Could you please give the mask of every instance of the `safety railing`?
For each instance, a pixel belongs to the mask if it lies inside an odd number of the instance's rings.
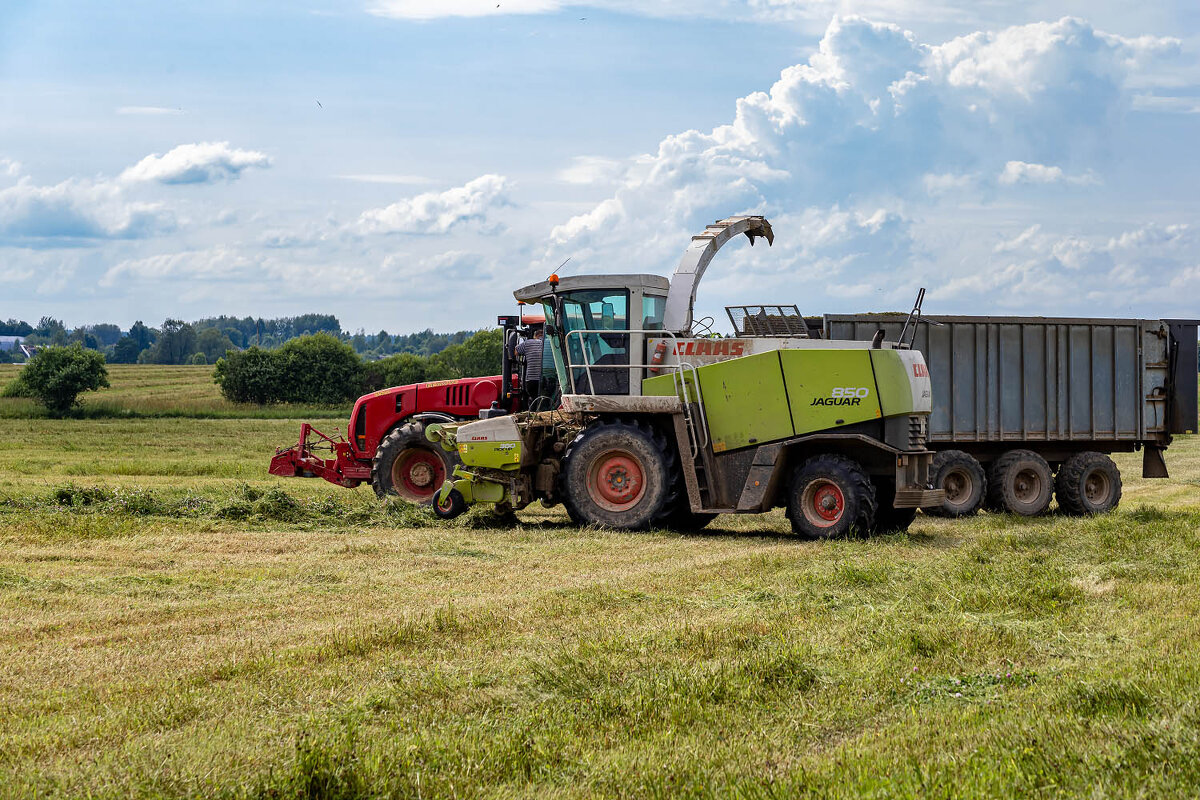
[[[670,340],[669,353],[678,352],[677,337],[670,331],[642,329],[624,330],[605,330],[577,329],[567,333],[566,342],[567,360],[566,369],[570,382],[572,393],[578,393],[576,382],[576,370],[583,370],[587,378],[589,393],[596,394],[592,370],[628,370],[630,387],[641,370],[668,372],[672,375],[675,394],[680,397],[687,426],[693,459],[708,445],[709,437],[704,407],[695,366],[689,362],[600,364],[591,363],[587,358],[588,350],[584,336],[619,336],[624,338],[627,355],[629,351],[629,335],[640,334]],[[579,337],[579,351],[584,357],[584,363],[574,363],[572,356],[571,339],[574,335]],[[689,375],[692,389],[688,389]],[[694,395],[694,403],[688,399]]]

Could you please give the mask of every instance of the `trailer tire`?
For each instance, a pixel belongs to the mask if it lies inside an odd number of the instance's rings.
[[[1099,452],[1085,451],[1074,455],[1061,465],[1056,478],[1056,497],[1061,510],[1071,515],[1090,515],[1106,513],[1118,507],[1122,493],[1122,482],[1119,470],[1111,458]]]
[[[397,496],[411,503],[425,505],[431,504],[447,478],[451,476],[455,466],[461,463],[456,452],[446,451],[425,438],[425,424],[419,421],[412,421],[395,428],[380,442],[372,462],[372,485],[378,497]]]
[[[1037,516],[1048,511],[1053,489],[1053,476],[1050,466],[1042,456],[1032,451],[1019,449],[1005,452],[994,463],[988,479],[988,492],[989,504],[996,509],[1024,516]]]
[[[858,463],[844,456],[829,454],[811,457],[796,468],[789,485],[787,512],[794,533],[809,539],[825,539],[846,536],[853,532],[865,535],[874,529],[877,509],[876,490],[869,476]]]
[[[931,470],[933,488],[940,488],[946,491],[946,501],[941,505],[923,509],[929,514],[942,517],[958,518],[976,515],[987,499],[987,477],[984,468],[972,455],[960,450],[945,450],[937,453],[932,461]]]
[[[560,497],[571,519],[578,525],[596,525],[625,530],[646,530],[652,527],[662,527],[677,502],[677,482],[678,460],[666,437],[648,425],[636,421],[609,420],[594,423],[576,436],[564,454],[560,476]]]

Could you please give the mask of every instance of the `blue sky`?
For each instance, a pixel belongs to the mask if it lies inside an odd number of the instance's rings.
[[[1200,316],[1200,65],[1200,9],[1193,3],[809,2],[793,0],[603,0],[574,4],[551,0],[373,0],[293,2],[10,2],[0,8],[0,317],[62,316],[69,325],[214,315],[336,313],[346,327],[397,332],[484,326],[511,306],[511,290],[570,260],[562,272],[670,272],[692,233],[714,218],[752,211],[772,218],[778,237],[773,249],[731,246],[711,268],[698,296],[703,311],[720,315],[724,303],[795,302],[807,313],[902,309],[923,284],[934,312],[1146,316]]]

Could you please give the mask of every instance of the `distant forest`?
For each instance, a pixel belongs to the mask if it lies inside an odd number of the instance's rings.
[[[127,331],[114,324],[94,324],[68,329],[61,320],[43,316],[35,326],[23,320],[10,319],[0,323],[0,335],[22,336],[29,345],[67,345],[75,343],[103,353],[109,363],[195,364],[213,363],[229,350],[241,350],[253,346],[272,349],[301,336],[317,333],[328,333],[347,343],[368,362],[403,353],[428,357],[467,340],[475,332],[466,330],[449,333],[435,333],[430,329],[417,333],[392,335],[385,330],[369,334],[361,329],[354,333],[343,330],[336,315],[306,314],[301,316],[270,319],[247,317],[218,316],[189,322],[169,318],[157,327],[148,326],[139,320]],[[0,362],[24,360],[20,352],[0,350]]]

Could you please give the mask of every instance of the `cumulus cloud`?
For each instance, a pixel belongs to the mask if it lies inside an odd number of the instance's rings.
[[[180,145],[162,155],[154,154],[147,156],[135,165],[125,170],[121,175],[121,180],[128,182],[156,182],[164,184],[204,184],[236,179],[248,168],[265,168],[270,166],[272,160],[261,152],[232,148],[228,142],[206,142]]]
[[[509,181],[503,176],[488,174],[475,179],[462,186],[439,192],[424,193],[392,204],[383,208],[369,210],[363,213],[357,223],[357,231],[366,234],[444,234],[465,222],[486,222],[489,212],[508,203]]]
[[[580,156],[573,159],[570,165],[557,172],[558,179],[567,183],[579,185],[591,185],[610,184],[620,177],[622,170],[621,162],[613,159],[591,156]]]
[[[168,231],[174,227],[174,217],[158,204],[132,201],[126,198],[119,187],[110,182],[72,179],[50,186],[38,186],[27,175],[10,187],[0,190],[0,241],[33,243],[60,240],[71,241],[125,238],[138,238]]]
[[[1125,38],[1097,31],[1085,21],[1069,18],[959,37],[930,45],[896,25],[835,16],[809,60],[784,69],[772,87],[737,99],[732,120],[707,132],[691,130],[664,138],[655,152],[624,161],[615,191],[588,210],[553,228],[542,266],[570,256],[584,268],[605,269],[618,258],[624,268],[662,272],[672,264],[688,234],[711,220],[737,213],[766,213],[775,223],[778,242],[770,254],[734,255],[734,268],[769,272],[772,260],[791,272],[793,287],[810,275],[838,288],[822,291],[828,296],[863,295],[874,287],[898,285],[898,267],[905,268],[904,295],[920,280],[943,278],[933,266],[932,224],[919,204],[953,192],[984,203],[997,186],[1096,183],[1110,153],[1111,138],[1145,73],[1175,57],[1178,41],[1151,37]],[[836,284],[828,281],[829,270],[842,270]]]

